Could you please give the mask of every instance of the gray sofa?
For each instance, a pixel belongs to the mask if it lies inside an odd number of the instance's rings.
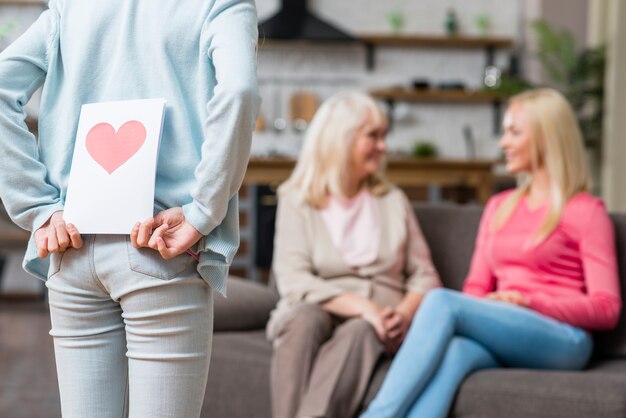
[[[616,330],[595,334],[596,345],[593,360],[587,369],[581,372],[566,372],[513,369],[497,369],[481,371],[472,375],[463,383],[456,397],[451,417],[466,418],[542,418],[573,418],[578,417],[611,418],[626,417],[626,322],[624,311]],[[227,418],[271,418],[269,375],[272,348],[264,335],[264,326],[277,299],[276,292],[267,287],[239,279],[229,281],[229,299],[217,298],[215,308],[215,333],[211,366],[202,417]],[[441,206],[418,206],[416,212],[422,229],[431,249],[433,260],[447,287],[459,289],[467,272],[481,211],[475,207]],[[626,287],[626,215],[614,215],[613,219],[616,229],[620,273],[623,294]],[[382,360],[372,380],[365,402],[369,402],[378,390],[389,365],[389,360]]]

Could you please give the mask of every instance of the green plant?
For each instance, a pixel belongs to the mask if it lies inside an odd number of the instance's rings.
[[[481,90],[499,94],[505,98],[512,96],[528,89],[533,88],[531,84],[525,80],[517,76],[513,76],[508,74],[502,74],[500,79],[500,83],[494,87],[490,87],[484,86]]]
[[[387,15],[387,20],[389,25],[394,33],[400,32],[404,24],[405,19],[404,12],[397,10],[393,10],[395,11],[390,11]]]
[[[577,115],[587,147],[599,149],[601,144],[603,112],[604,80],[606,61],[606,49],[604,45],[598,47],[588,48],[578,51],[571,33],[564,30],[557,31],[544,21],[539,20],[532,23],[532,27],[537,36],[537,57],[542,64],[547,74],[558,89],[562,91],[571,103]]]
[[[15,25],[14,22],[7,22],[1,25],[0,26],[0,42],[4,39],[7,34],[13,29]]]
[[[413,157],[420,158],[430,158],[438,156],[439,153],[437,147],[433,143],[429,142],[417,142],[413,147],[411,153]]]

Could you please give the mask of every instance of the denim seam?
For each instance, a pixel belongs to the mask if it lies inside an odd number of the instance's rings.
[[[90,240],[89,257],[89,262],[90,270],[92,277],[96,284],[105,294],[109,294],[108,290],[105,287],[97,274],[95,267],[95,245],[96,235],[92,235]]]
[[[128,366],[127,364],[126,373],[126,381],[125,388],[124,401],[122,407],[122,413],[121,418],[125,418],[128,417],[129,413],[129,373]]]

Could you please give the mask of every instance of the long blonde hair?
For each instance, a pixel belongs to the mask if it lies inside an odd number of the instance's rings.
[[[346,193],[349,175],[351,149],[357,132],[371,118],[375,124],[387,125],[387,117],[375,100],[361,92],[343,92],[334,95],[325,101],[317,111],[306,133],[301,153],[293,173],[281,188],[296,187],[299,191],[301,198],[312,207],[319,208],[324,206],[329,195],[346,197]],[[389,187],[383,175],[382,163],[380,172],[369,176],[365,181],[365,185],[373,195],[381,195],[387,192]]]
[[[531,126],[531,172],[519,176],[517,189],[510,195],[496,211],[491,226],[493,232],[504,226],[524,195],[529,192],[533,173],[543,162],[547,171],[550,183],[550,201],[549,211],[535,234],[534,245],[542,242],[559,224],[564,207],[571,198],[580,192],[590,190],[590,177],[584,153],[582,135],[575,115],[570,105],[561,93],[551,88],[541,88],[524,92],[509,99],[509,105],[518,104],[523,106]]]

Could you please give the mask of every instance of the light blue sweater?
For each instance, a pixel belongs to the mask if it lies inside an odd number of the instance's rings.
[[[200,243],[199,273],[218,291],[225,293],[227,270],[239,244],[237,192],[242,182],[248,160],[252,132],[260,101],[257,89],[255,60],[257,35],[256,11],[253,0],[109,0],[105,1],[51,0],[49,7],[27,32],[0,54],[0,196],[14,222],[24,229],[35,231],[56,211],[63,210],[81,105],[86,103],[164,97],[167,103],[156,178],[155,211],[182,205],[187,220],[205,236]],[[43,85],[38,141],[27,131],[23,107],[37,88]],[[38,259],[32,235],[24,261],[24,269],[42,278],[46,276],[49,261]]]

